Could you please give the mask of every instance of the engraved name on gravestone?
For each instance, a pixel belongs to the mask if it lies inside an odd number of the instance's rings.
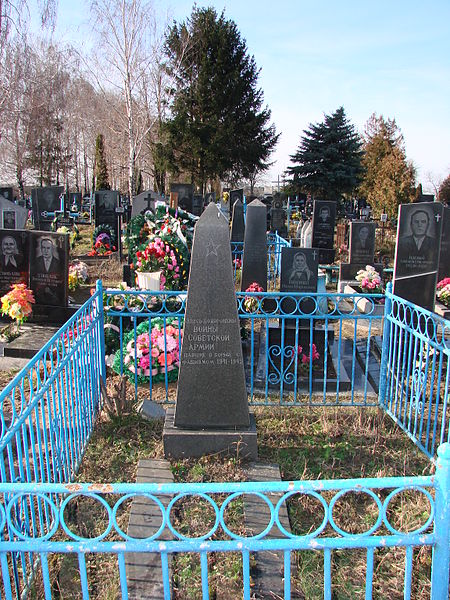
[[[249,416],[238,315],[233,280],[228,223],[214,204],[210,204],[200,218],[195,228],[188,289],[175,414],[175,426],[188,429],[226,429],[249,427]]]
[[[231,236],[230,238],[231,242],[238,242],[242,243],[244,240],[245,227],[244,220],[244,216],[243,205],[242,201],[239,199],[234,202],[233,207],[231,229]]]
[[[364,265],[373,265],[375,249],[375,230],[376,226],[374,222],[355,221],[350,223],[350,255],[349,262]]]
[[[318,277],[319,253],[317,249],[293,248],[282,248],[281,261],[280,288],[280,292],[303,293],[317,293]],[[315,303],[311,298],[305,298],[300,301],[299,306],[302,313],[310,314],[314,311]],[[295,314],[296,310],[296,302],[292,299],[286,298],[282,300],[281,307],[284,313]],[[295,326],[295,321],[291,319],[286,319],[286,326]]]
[[[443,213],[442,231],[441,238],[441,243],[439,259],[438,281],[450,276],[450,206],[444,206]]]
[[[56,306],[67,306],[68,292],[68,272],[69,234],[31,232],[29,245],[30,253],[30,288],[34,293],[36,304]]]
[[[393,293],[429,310],[434,310],[435,294],[437,279],[442,222],[443,204],[433,202],[416,204],[400,205],[398,222],[393,283]]]
[[[334,245],[334,230],[336,214],[336,202],[332,201],[328,201],[314,200],[312,227],[312,248],[319,248],[319,262],[322,264],[329,264],[333,262],[335,254]]]
[[[199,194],[194,194],[193,199],[193,203],[192,212],[195,216],[199,216],[202,214],[203,204],[203,196]]]
[[[32,206],[35,228],[44,231],[49,231],[53,220],[55,211],[60,211],[62,207],[62,197],[64,190],[63,186],[50,186],[46,187],[32,188]]]
[[[116,213],[116,209],[119,205],[119,192],[112,190],[99,190],[94,193],[95,211],[95,226],[97,227],[101,225],[107,225],[111,227],[115,233],[117,244],[118,232],[118,221]]]
[[[241,284],[241,290],[245,291],[251,284],[255,282],[265,291],[267,291],[267,237],[266,232],[267,220],[267,216],[266,206],[257,199],[248,204],[247,209],[244,243]]]
[[[270,211],[270,224],[271,232],[278,232],[279,235],[283,236],[287,236],[286,217],[286,212],[283,207],[283,201],[280,195],[276,194],[272,203]]]
[[[170,189],[171,192],[178,192],[178,207],[192,214],[193,210],[193,196],[194,192],[192,184],[182,183],[178,183],[174,184],[171,184]]]
[[[28,285],[28,268],[29,252],[28,248],[29,238],[29,232],[16,230],[14,231],[1,231],[0,236],[0,296],[10,291],[11,286],[18,283],[25,283]]]

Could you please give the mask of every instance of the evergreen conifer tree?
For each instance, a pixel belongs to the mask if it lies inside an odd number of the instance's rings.
[[[328,200],[339,200],[343,194],[351,194],[359,184],[362,172],[361,160],[362,156],[361,148],[362,144],[360,138],[353,125],[350,124],[345,115],[344,108],[340,107],[331,115],[326,115],[322,123],[312,124],[304,132],[297,152],[290,157],[293,165],[287,168],[288,174],[293,175],[293,182],[298,192],[308,192],[315,196]]]
[[[96,141],[95,162],[95,166],[94,170],[95,174],[95,190],[109,190],[110,188],[108,172],[105,155],[104,143],[104,139],[103,134],[98,134]]]

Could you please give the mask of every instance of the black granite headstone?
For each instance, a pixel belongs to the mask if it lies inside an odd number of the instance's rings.
[[[0,233],[0,296],[8,292],[13,284],[22,283],[28,284],[28,269],[29,252],[28,248],[29,240],[29,232],[15,230]]]
[[[336,214],[336,202],[332,201],[328,201],[314,200],[312,231],[312,247],[319,249],[319,262],[322,264],[329,264],[333,262],[335,254],[334,245],[334,230]]]
[[[13,187],[3,186],[5,187],[0,187],[0,196],[11,202],[15,201],[14,200],[14,194]]]
[[[317,293],[318,277],[319,253],[316,249],[282,248],[281,261],[280,292],[303,293]],[[289,298],[285,298],[281,304],[281,309],[286,313],[291,314],[295,314],[296,302]],[[302,313],[309,313],[313,312],[315,304],[311,298],[305,298],[300,303],[300,309]],[[296,324],[293,321],[287,320],[287,325]]]
[[[374,222],[355,221],[350,223],[350,253],[349,262],[367,265],[373,265],[375,249],[375,230],[376,226]]]
[[[270,210],[270,229],[272,233],[276,232],[282,236],[287,236],[286,217],[286,212],[283,207],[283,201],[280,195],[276,194],[272,202],[272,206]]]
[[[202,195],[194,194],[193,199],[192,214],[199,216],[202,214],[203,204],[203,197]]]
[[[30,232],[30,287],[34,293],[36,304],[67,307],[68,291],[68,272],[69,234]]]
[[[46,187],[32,188],[32,206],[34,223],[36,228],[40,230],[49,231],[53,220],[55,211],[61,210],[62,198],[64,190],[63,186],[50,186]]]
[[[266,207],[262,202],[256,199],[251,202],[247,207],[242,269],[241,286],[241,291],[246,291],[249,286],[255,282],[265,291],[267,290],[267,260]]]
[[[69,208],[71,212],[79,212],[81,211],[82,203],[82,193],[80,192],[71,192],[69,195]]]
[[[434,310],[440,244],[442,225],[443,205],[437,202],[416,204],[400,205],[399,212],[393,283],[393,293],[428,310]]]
[[[232,219],[231,228],[231,242],[243,242],[244,240],[245,227],[244,220],[243,203],[239,198],[233,205]]]
[[[175,184],[171,184],[170,188],[170,192],[174,192],[178,193],[178,207],[192,214],[193,210],[193,194],[194,192],[192,184],[182,183],[177,183]]]
[[[116,212],[116,209],[119,205],[119,192],[112,190],[99,190],[94,193],[95,211],[95,226],[97,227],[101,225],[107,225],[111,227],[115,233],[117,244],[118,232],[118,220]]]
[[[209,192],[205,194],[204,203],[205,206],[209,205],[211,203],[216,203],[216,193],[214,192]]]
[[[365,269],[368,263],[340,263],[339,268],[339,281],[351,281],[355,280],[358,271]],[[380,263],[371,263],[371,267],[372,265],[378,273],[382,276],[383,272],[383,265]]]
[[[443,217],[441,241],[439,260],[438,281],[450,276],[450,207],[444,205],[443,213]]]
[[[195,226],[187,299],[174,423],[176,427],[191,429],[233,429],[246,427],[250,425],[239,325],[233,279],[228,224],[215,205],[210,204]]]

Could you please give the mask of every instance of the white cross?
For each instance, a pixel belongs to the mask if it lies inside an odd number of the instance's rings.
[[[314,261],[316,258],[317,253],[315,249],[312,254],[313,254]]]
[[[441,216],[440,214],[436,214],[435,217],[435,218],[437,222],[438,223],[439,223]]]

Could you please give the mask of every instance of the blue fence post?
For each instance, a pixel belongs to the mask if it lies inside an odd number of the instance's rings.
[[[435,518],[434,533],[436,541],[435,545],[433,549],[431,579],[431,600],[445,600],[449,598],[450,541],[450,443],[443,443],[437,450],[438,457],[435,477],[436,483],[435,512]]]
[[[105,350],[104,320],[103,292],[102,280],[97,280],[96,284],[96,288],[98,295],[99,322],[99,326],[100,358],[100,375],[104,383],[106,384],[106,373]]]
[[[387,374],[387,372],[389,349],[389,324],[388,315],[390,315],[392,308],[392,301],[390,296],[392,293],[392,284],[390,281],[387,285],[385,297],[384,319],[383,328],[382,348],[380,369],[379,392],[379,404],[386,407]]]

